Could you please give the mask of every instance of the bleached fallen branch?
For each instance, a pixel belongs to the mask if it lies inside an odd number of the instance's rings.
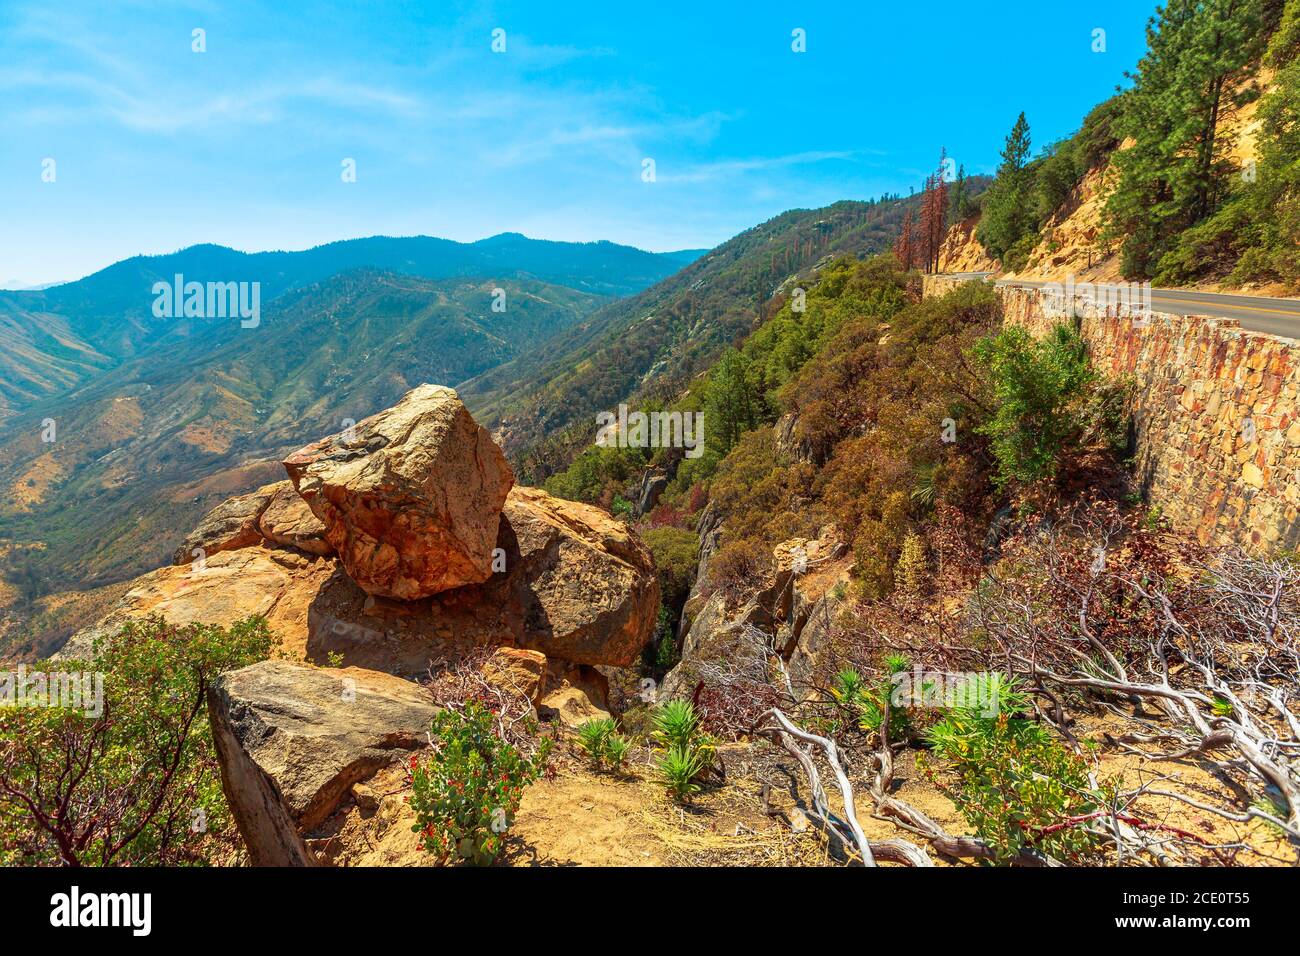
[[[915,866],[933,866],[932,862],[919,846],[901,839],[871,842],[866,836],[857,818],[852,784],[844,770],[835,742],[799,728],[779,708],[771,708],[765,716],[776,726],[770,725],[761,729],[775,738],[800,764],[809,781],[811,794],[809,820],[836,844],[855,852],[865,866],[876,866],[878,858]],[[842,798],[843,810],[842,816],[831,810],[815,761],[800,741],[820,749],[833,773]]]

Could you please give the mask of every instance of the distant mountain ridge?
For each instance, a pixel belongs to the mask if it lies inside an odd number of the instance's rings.
[[[241,329],[236,320],[225,337],[176,339],[161,356],[156,349],[133,357],[69,392],[42,401],[0,423],[0,541],[38,543],[38,547],[8,557],[3,575],[27,596],[58,586],[78,588],[114,582],[157,566],[202,513],[228,495],[283,476],[278,460],[299,445],[303,434],[331,434],[391,404],[411,388],[426,381],[453,386],[515,356],[589,314],[608,298],[532,279],[458,278],[438,280],[361,268],[277,296],[256,329]],[[46,443],[42,421],[55,421],[56,440]]]
[[[196,245],[167,255],[130,257],[79,280],[41,290],[0,292],[0,419],[45,398],[62,393],[129,359],[158,348],[171,349],[180,339],[219,337],[230,332],[227,319],[184,322],[152,316],[153,284],[182,274],[187,281],[258,282],[263,307],[284,293],[360,267],[433,279],[464,277],[537,280],[601,296],[622,296],[635,293],[677,271],[694,252],[653,253],[605,241],[582,243],[530,239],[517,233],[504,233],[471,243],[428,237],[373,237],[338,241],[298,252],[243,252],[212,244]]]

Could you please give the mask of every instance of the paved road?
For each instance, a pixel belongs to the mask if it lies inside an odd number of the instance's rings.
[[[1176,314],[1206,315],[1238,320],[1243,328],[1300,340],[1300,299],[1278,298],[1190,291],[1152,289],[1152,307],[1155,311]],[[997,284],[1039,289],[1049,283],[1014,280],[1008,281],[1000,280]],[[953,277],[974,279],[989,277],[992,273],[956,273]]]

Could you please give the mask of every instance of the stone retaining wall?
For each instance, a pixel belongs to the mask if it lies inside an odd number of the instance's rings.
[[[1113,378],[1130,379],[1135,385],[1132,411],[1136,432],[1136,474],[1151,504],[1159,506],[1175,527],[1192,533],[1205,544],[1236,544],[1255,552],[1300,548],[1300,342],[1244,330],[1233,320],[1159,313],[1130,313],[1113,307],[1108,310],[1086,311],[1078,322],[1095,368]],[[1004,307],[1004,320],[1041,335],[1062,319],[1054,301],[1044,290],[1001,287],[998,291]],[[940,295],[962,280],[927,276],[925,295]]]

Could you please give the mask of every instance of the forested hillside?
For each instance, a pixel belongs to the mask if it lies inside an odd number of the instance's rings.
[[[1289,861],[1297,801],[1273,801],[1261,779],[1229,754],[1202,753],[1156,797],[1144,788],[1142,762],[1114,739],[1130,733],[1196,746],[1212,708],[1241,735],[1234,754],[1254,753],[1254,720],[1287,734],[1268,705],[1205,705],[1207,687],[1241,688],[1261,674],[1283,710],[1294,697],[1292,657],[1251,624],[1273,593],[1280,596],[1278,626],[1291,635],[1300,624],[1296,562],[1200,546],[1146,504],[1127,457],[1131,385],[1099,375],[1075,329],[1063,323],[1039,341],[1004,320],[992,287],[972,281],[939,298],[920,299],[918,276],[887,255],[860,260],[843,256],[821,268],[801,307],[788,301],[667,407],[705,415],[705,454],[689,459],[682,448],[593,447],[546,482],[552,493],[609,506],[639,531],[655,554],[664,604],[656,637],[641,666],[672,697],[692,700],[704,727],[721,740],[763,740],[776,712],[831,741],[880,819],[898,821],[902,835],[940,852],[1008,865],[1066,864],[1263,865]],[[999,716],[922,702],[913,667],[938,684],[955,672],[985,676],[975,691]],[[1120,706],[1109,690],[1118,683],[1156,708],[1163,699],[1185,702],[1154,715]],[[1090,822],[1107,817],[1119,803],[1127,830],[1116,840]],[[632,507],[650,474],[665,479],[647,511]],[[852,844],[851,824],[830,822],[831,840]],[[1275,770],[1291,787],[1296,771],[1289,761]],[[957,820],[939,824],[930,813],[937,804]],[[1139,677],[1168,667],[1167,685]],[[1242,658],[1221,656],[1240,641]],[[635,703],[622,722],[636,727]]]
[[[528,353],[463,386],[466,401],[496,433],[525,476],[536,481],[566,465],[592,435],[596,413],[625,400],[671,400],[698,374],[709,367],[727,346],[740,339],[777,311],[793,287],[836,255],[863,255],[891,247],[908,219],[918,214],[921,196],[903,198],[887,197],[876,202],[841,202],[819,210],[793,210],[745,232],[708,253],[675,276],[631,298],[611,304],[569,330],[545,352]],[[987,181],[974,176],[969,182],[969,192],[976,195]]]

